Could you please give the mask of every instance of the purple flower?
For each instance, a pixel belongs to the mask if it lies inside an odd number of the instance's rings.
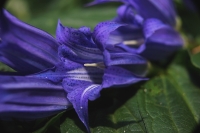
[[[141,29],[136,28],[131,25],[129,25],[124,28],[123,27],[118,29],[110,35],[112,36],[111,41],[113,40],[112,38],[119,41],[114,43],[118,45],[118,46],[130,52],[139,54],[146,58],[150,60],[159,61],[165,59],[171,55],[176,51],[182,47],[184,43],[182,38],[178,32],[174,29],[168,25],[163,24],[162,22],[157,19],[147,19],[142,25]],[[128,29],[127,31],[124,29]]]
[[[72,104],[80,119],[84,123],[89,133],[88,112],[88,100],[96,100],[100,95],[100,91],[105,88],[126,86],[147,79],[143,77],[146,71],[147,61],[137,54],[127,52],[123,48],[107,45],[109,34],[119,27],[119,24],[107,22],[107,31],[98,26],[93,33],[86,27],[76,29],[65,27],[59,22],[56,33],[57,40],[56,40],[48,34],[40,30],[26,24],[20,21],[4,10],[1,14],[0,22],[1,34],[1,41],[0,45],[1,61],[14,69],[18,72],[19,76],[10,76],[2,75],[0,83],[0,117],[4,119],[14,118],[23,119],[32,119],[44,117],[52,115],[70,107]]]
[[[0,84],[0,118],[4,120],[10,120],[14,119],[25,120],[33,120],[39,118],[41,118],[53,115],[63,111],[71,107],[71,104],[66,97],[65,91],[63,89],[61,85],[52,83],[52,82],[46,79],[39,79],[34,77],[28,76],[2,76],[1,74],[0,79],[1,77]]]
[[[8,12],[5,10],[1,10],[0,13],[0,39],[1,37],[0,44],[0,61],[6,64],[15,70],[24,74],[29,74],[37,72],[53,66],[59,61],[58,55],[57,54],[58,44],[54,38],[46,32],[24,23],[13,16]]]
[[[65,110],[71,106],[71,104],[67,98],[61,84],[56,84],[46,79],[39,79],[28,74],[39,72],[52,67],[58,62],[60,61],[57,54],[58,44],[52,36],[45,32],[34,27],[24,23],[13,16],[5,10],[0,10],[0,39],[1,37],[0,46],[0,61],[6,64],[18,72],[11,73],[8,75],[4,74],[0,75],[0,118],[7,120],[14,119],[12,118],[23,120],[31,120],[44,117],[50,116]]]
[[[147,63],[145,59],[140,56],[136,54],[129,53],[123,50],[116,47],[104,47],[108,36],[107,35],[119,26],[114,23],[108,23],[107,31],[97,33],[95,30],[92,34],[89,28],[85,27],[79,28],[81,29],[76,29],[65,27],[59,22],[58,23],[57,32],[56,36],[59,43],[59,55],[63,63],[57,66],[57,68],[54,72],[60,73],[61,75],[65,72],[64,78],[62,82],[64,88],[67,93],[67,97],[72,104],[78,115],[81,120],[87,128],[89,132],[88,113],[88,100],[93,100],[97,99],[100,95],[100,91],[105,88],[126,86],[146,79],[141,76],[146,70]],[[52,71],[47,71],[47,73],[42,73],[42,77],[52,73]],[[51,80],[56,82],[60,79],[56,78]],[[98,30],[102,30],[101,28]]]
[[[160,20],[165,23],[169,24],[173,26],[175,26],[176,22],[176,14],[175,9],[173,4],[173,0],[124,0],[124,2],[128,5],[129,5],[141,16],[146,20],[147,19],[151,18],[155,18]]]
[[[173,2],[169,0],[163,1],[156,1],[138,0],[123,0],[126,4],[119,7],[117,11],[118,15],[113,21],[117,22],[119,26],[109,34],[109,38],[107,41],[107,45],[114,46],[123,49],[130,53],[134,53],[139,54],[148,59],[155,61],[159,61],[167,58],[183,46],[183,40],[179,34],[171,25],[175,26],[175,17],[176,17],[172,3]],[[105,29],[110,25],[106,23],[99,23],[97,27],[99,26],[98,30],[96,30],[97,34]],[[163,9],[168,9],[166,10],[160,10]]]
[[[173,4],[173,0],[117,0],[118,1],[122,2],[127,6],[131,7],[132,11],[134,11],[134,15],[135,13],[139,15],[144,19],[153,18],[155,18],[161,20],[161,21],[170,25],[175,26],[176,22],[176,14],[175,9]],[[116,0],[99,0],[95,0],[87,5],[91,6],[93,5],[100,4],[110,2],[116,2]]]

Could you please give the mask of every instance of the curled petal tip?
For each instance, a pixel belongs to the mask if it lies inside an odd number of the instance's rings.
[[[100,23],[94,28],[93,37],[94,42],[98,45],[98,47],[102,50],[107,46],[109,37],[111,33],[112,32],[116,30],[117,29],[122,26],[126,26],[128,24],[123,24],[112,21],[105,21],[107,22],[102,22]]]
[[[68,94],[67,96],[70,101],[73,105],[73,106],[79,117],[81,121],[82,121],[86,128],[88,132],[90,132],[88,116],[88,100],[94,100],[99,97],[99,93],[101,90],[102,89],[100,85],[96,85],[91,83],[92,82],[84,81],[78,81],[74,80],[64,79],[63,84],[64,88]],[[74,89],[75,88],[77,89]]]

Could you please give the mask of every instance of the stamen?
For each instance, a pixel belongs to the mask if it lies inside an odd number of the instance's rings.
[[[102,62],[98,62],[100,63],[85,63],[84,66],[87,67],[97,67],[101,69],[104,69],[105,67],[104,63]]]
[[[139,46],[144,43],[144,39],[139,39],[137,40],[131,40],[123,41],[123,44],[128,45],[132,45]]]

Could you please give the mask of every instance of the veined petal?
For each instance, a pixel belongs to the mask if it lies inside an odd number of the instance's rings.
[[[147,60],[142,57],[139,55],[127,52],[114,52],[109,50],[105,50],[104,52],[106,65],[108,66],[115,65],[130,65],[143,64],[147,64]]]
[[[182,38],[181,38],[180,34],[171,27],[167,25],[164,25],[163,23],[156,19],[147,19],[144,23],[144,31],[146,38],[145,46],[142,47],[138,50],[141,55],[149,59],[154,60],[160,60],[166,58],[173,53],[182,47],[184,43]],[[146,48],[143,48],[144,47]]]
[[[31,120],[44,117],[50,116],[65,110],[66,109],[72,106],[71,105],[71,104],[66,97],[66,93],[63,89],[61,84],[53,84],[51,81],[43,79],[39,79],[35,77],[19,76],[0,76],[1,80],[0,81],[0,118],[3,119],[14,119],[12,118],[23,120]]]
[[[115,30],[111,32],[110,33],[108,37],[109,37],[107,41],[105,42],[108,44],[116,45],[117,43],[117,45],[121,43],[125,43],[126,45],[130,45],[131,47],[131,45],[135,46],[140,45],[141,42],[139,41],[143,41],[143,35],[142,28],[134,25],[128,25],[120,27]],[[133,41],[136,44],[132,44]]]
[[[64,60],[66,61],[59,64],[55,66],[57,67],[42,72],[34,75],[29,75],[40,79],[47,79],[57,84],[62,83],[65,90],[67,94],[67,97],[72,104],[82,122],[83,122],[89,132],[88,119],[88,100],[94,100],[99,96],[101,88],[100,86],[102,82],[102,78],[104,73],[104,69],[100,69],[96,67],[92,66],[84,66],[78,63],[68,60]]]
[[[58,23],[57,29],[56,33],[57,39],[60,44],[62,44],[59,48],[59,53],[60,57],[66,58],[72,60],[76,62],[83,63],[102,62],[103,60],[102,52],[101,52],[97,46],[93,41],[91,37],[91,33],[92,34],[89,28],[85,27],[79,28],[81,29],[76,29],[65,27],[59,22]]]
[[[88,100],[93,100],[97,99],[100,95],[101,87],[99,84],[94,84],[90,82],[86,81],[80,81],[72,79],[64,79],[63,82],[63,86],[67,93],[68,93],[67,97],[73,105],[74,108],[78,115],[80,119],[86,127],[88,132],[90,132],[89,126],[88,115]]]
[[[1,10],[0,13],[0,39],[1,37],[0,46],[0,61],[6,64],[11,67],[15,70],[22,73],[27,74],[38,72],[44,69],[54,66],[59,60],[57,53],[58,45],[56,41],[52,36],[45,32],[41,30],[31,26],[19,20],[13,16],[8,12],[5,10]]]
[[[104,71],[104,70],[93,66],[89,66],[85,67],[82,65],[69,60],[63,63],[60,63],[55,67],[51,69],[48,69],[42,72],[38,73],[34,75],[29,75],[31,76],[44,79],[48,79],[49,80],[56,83],[61,83],[64,78],[72,79],[77,80],[86,81],[96,83],[100,83],[102,82],[102,78]]]
[[[117,22],[122,23],[130,24],[134,25],[132,24],[136,25],[138,24],[136,14],[135,16],[133,8],[129,5],[124,5],[120,6],[117,10],[117,13],[118,15],[116,19],[113,19]]]
[[[146,19],[148,20],[144,21],[143,27],[143,31],[146,38],[149,38],[153,33],[154,35],[155,31],[166,27],[170,27],[159,20],[157,19]]]
[[[176,14],[174,6],[172,0],[124,0],[128,3],[133,6],[134,9],[145,19],[152,18],[156,18],[161,20],[165,23],[167,23],[173,26],[175,26],[176,20]]]
[[[127,24],[120,24],[112,21],[108,21],[106,22],[102,22],[97,25],[94,30],[93,35],[93,39],[94,41],[102,51],[106,48],[104,47],[107,47],[107,45],[114,45],[112,40],[111,40],[112,42],[109,42],[109,39],[111,32],[115,31],[116,29],[122,26],[124,26]],[[118,41],[117,42],[118,44]]]
[[[111,22],[103,22],[98,24],[95,28],[93,35],[94,42],[98,44],[99,47],[103,52],[106,48],[111,47],[112,47],[116,49],[117,47],[123,49],[128,52],[133,51],[135,51],[134,48],[139,46],[143,41],[144,40],[143,35],[142,29],[140,27],[133,25],[122,24],[110,21]],[[126,45],[130,45],[130,47],[124,46]],[[133,49],[131,48],[133,45]],[[121,45],[126,44],[123,46]]]
[[[128,71],[122,67],[116,66],[110,66],[106,69],[105,70],[103,78],[102,88],[117,87],[126,86],[142,81],[147,80],[147,78],[140,77],[133,74],[132,72]]]
[[[65,45],[61,45],[60,47],[59,45],[58,53],[61,58],[63,58],[70,59],[70,60],[84,64],[85,63],[92,63],[101,62],[103,61],[103,57],[102,53],[99,49],[95,48],[89,48],[81,46],[80,48],[76,47],[78,48],[71,48]]]
[[[147,60],[141,56],[140,55],[128,52],[111,52],[107,50],[104,51],[105,58],[105,62],[106,66],[117,66],[122,67],[122,68],[127,70],[135,74],[136,75],[141,76],[145,76],[147,72],[147,66],[148,68],[147,61]]]

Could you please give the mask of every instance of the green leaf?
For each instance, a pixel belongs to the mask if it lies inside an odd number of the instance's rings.
[[[15,71],[11,68],[0,62],[0,71],[9,72],[13,72]]]
[[[136,90],[136,88],[128,88],[124,91],[123,91],[119,89],[113,89],[105,91],[99,99],[91,103],[90,102],[89,118],[90,122],[91,130],[92,133],[97,133],[101,132],[106,133],[117,133],[142,132],[140,133],[146,132],[146,130],[141,116],[138,107],[137,97],[129,97],[134,95]],[[61,127],[61,133],[66,133],[64,132],[72,133],[76,132],[77,133],[81,133],[86,132],[85,128],[78,118],[78,117],[73,110],[66,117],[66,118],[60,127]],[[115,96],[116,91],[119,92]],[[113,96],[110,94],[114,94]],[[131,99],[127,99],[127,97],[129,98]],[[122,95],[123,97],[119,96]],[[104,95],[106,94],[107,96]]]
[[[190,58],[192,63],[195,67],[200,68],[200,52],[194,54],[190,53]]]
[[[63,112],[62,112],[58,114],[53,117],[44,125],[40,128],[33,132],[31,133],[60,133],[59,124],[60,126],[60,118],[63,114]],[[36,127],[40,125],[42,122],[43,124],[43,120],[40,120],[40,122],[39,120],[35,126]]]
[[[141,108],[140,108],[145,121],[148,132],[153,132],[158,133],[160,132],[165,133],[176,133],[178,132],[183,133],[187,133],[192,132],[199,122],[200,118],[200,102],[199,104],[200,96],[200,91],[191,81],[187,72],[183,67],[179,66],[172,66],[169,70],[169,74],[165,76],[156,77],[150,81],[146,84],[143,92],[140,90],[138,97],[139,104]]]

